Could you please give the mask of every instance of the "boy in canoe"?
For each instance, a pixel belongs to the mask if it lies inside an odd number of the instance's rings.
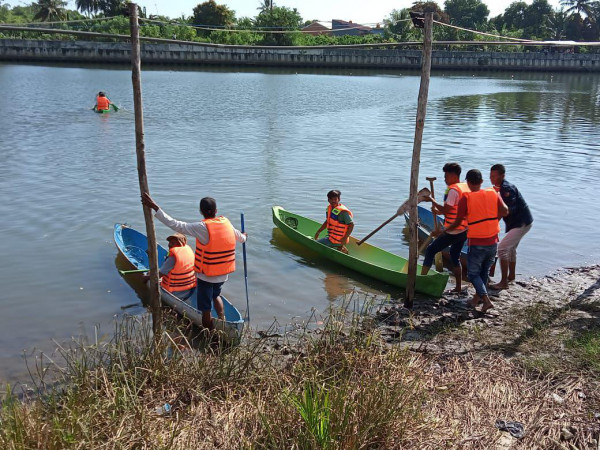
[[[161,278],[161,285],[163,288],[182,300],[186,300],[192,296],[197,283],[194,269],[195,261],[194,252],[187,244],[187,240],[186,236],[180,233],[175,233],[167,238],[169,249],[168,255],[159,270],[159,274]]]
[[[448,231],[441,229],[439,234],[431,244],[427,247],[421,273],[421,275],[427,275],[433,262],[435,255],[450,246],[450,258],[452,265],[452,271],[455,277],[456,285],[454,292],[461,293],[462,289],[462,269],[460,259],[461,251],[467,239],[467,224],[465,219],[461,224],[452,230]],[[458,205],[460,200],[466,192],[471,192],[466,182],[460,183],[461,166],[457,163],[448,163],[443,166],[444,180],[448,187],[444,196],[444,203],[440,204],[435,199],[430,196],[425,198],[425,201],[432,202],[432,209],[438,215],[444,215],[444,228],[449,227],[454,221],[457,215]],[[433,230],[432,235],[437,234]]]
[[[99,111],[108,111],[112,102],[106,97],[105,93],[101,91],[98,95],[96,99],[96,110]]]
[[[192,306],[202,312],[202,323],[205,328],[212,329],[213,325],[211,310],[213,304],[219,318],[225,319],[223,302],[220,297],[222,286],[228,278],[228,274],[235,271],[235,250],[236,242],[244,243],[248,235],[234,228],[228,219],[223,216],[217,216],[217,205],[215,199],[208,197],[202,198],[200,202],[200,211],[204,219],[199,222],[187,223],[172,218],[161,209],[148,194],[144,193],[142,197],[142,204],[156,211],[155,217],[168,227],[177,232],[196,238],[196,246],[194,268],[197,279],[197,294],[196,301],[192,301]]]
[[[314,239],[327,246],[336,248],[344,253],[349,253],[346,247],[354,227],[353,218],[353,214],[346,206],[341,203],[341,192],[338,190],[330,190],[327,195],[329,204],[326,211],[326,219],[316,233]],[[326,229],[328,230],[328,237],[320,239],[318,239],[319,234]]]

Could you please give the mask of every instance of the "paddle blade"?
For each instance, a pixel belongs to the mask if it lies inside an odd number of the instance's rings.
[[[116,113],[119,109],[119,107],[118,107],[113,103],[111,103],[111,106]]]
[[[419,203],[423,201],[429,196],[430,196],[431,192],[428,188],[424,188],[417,192],[417,203]],[[398,215],[402,215],[408,212],[410,206],[409,201],[410,200],[407,200],[402,203],[398,209],[396,214]]]

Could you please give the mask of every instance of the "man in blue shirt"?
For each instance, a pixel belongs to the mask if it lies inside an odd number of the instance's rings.
[[[522,195],[514,185],[505,180],[505,167],[501,164],[496,164],[491,167],[490,174],[490,180],[494,187],[499,193],[502,199],[508,207],[508,215],[504,217],[506,234],[498,246],[498,256],[500,260],[501,271],[502,277],[500,281],[490,287],[494,289],[508,289],[510,281],[514,280],[516,275],[517,247],[522,238],[531,228],[533,220],[530,210]]]

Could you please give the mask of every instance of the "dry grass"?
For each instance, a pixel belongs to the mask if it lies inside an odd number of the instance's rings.
[[[598,393],[585,378],[570,376],[559,379],[528,372],[523,366],[494,355],[484,359],[428,357],[385,345],[372,325],[367,305],[358,310],[346,307],[333,311],[322,327],[289,340],[246,339],[242,345],[231,349],[186,350],[166,336],[158,347],[153,347],[149,323],[130,318],[117,326],[113,340],[76,346],[63,352],[65,365],[48,364],[36,370],[41,396],[20,402],[10,393],[5,396],[0,414],[0,449],[116,449],[291,448],[314,449],[411,448],[428,449],[451,448],[596,448],[600,430],[593,413],[599,404]],[[496,419],[519,421],[525,426],[526,436],[518,441],[494,427]],[[172,407],[171,415],[156,415],[155,408],[168,402]],[[61,383],[50,385],[50,373]],[[558,404],[551,394],[558,394],[564,402]]]

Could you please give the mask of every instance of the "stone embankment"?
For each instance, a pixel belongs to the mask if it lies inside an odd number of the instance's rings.
[[[197,65],[300,67],[380,69],[420,69],[422,51],[399,49],[310,48],[243,46],[223,46],[203,44],[186,44],[168,43],[156,44],[144,43],[142,47],[141,61],[146,65]],[[576,72],[600,72],[600,54],[579,54],[560,51],[554,52],[494,52],[472,51],[446,51],[434,50],[432,58],[432,68],[447,70],[544,71],[549,72],[567,71]],[[123,42],[100,42],[0,39],[0,61],[14,61],[78,63],[119,64],[130,62],[130,44]]]

